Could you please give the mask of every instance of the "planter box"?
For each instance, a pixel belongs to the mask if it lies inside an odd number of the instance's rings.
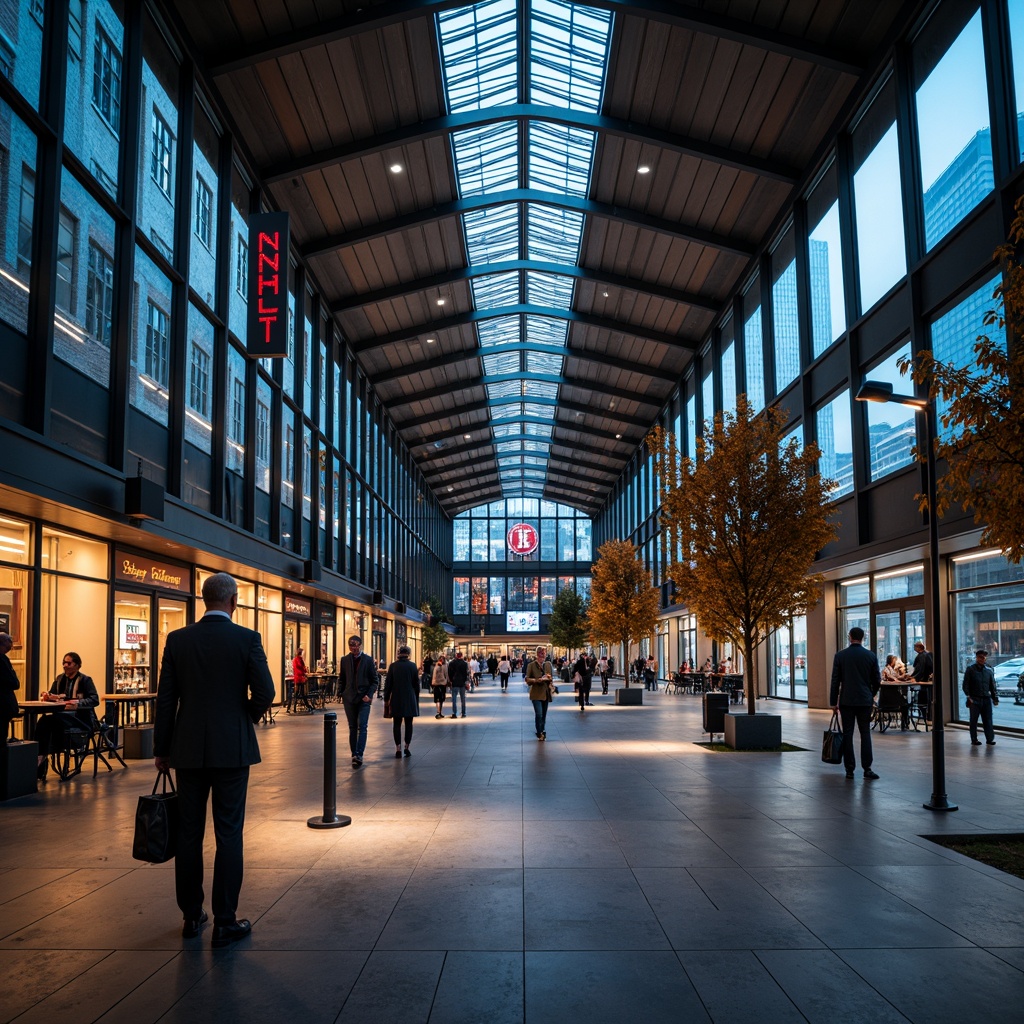
[[[0,749],[0,800],[5,800],[37,792],[37,758],[39,747],[35,741],[19,741],[10,743],[3,743]]]
[[[123,728],[124,750],[124,756],[128,759],[135,759],[148,760],[153,758],[153,742],[154,728],[152,724],[143,724],[136,726],[132,726]]]
[[[740,713],[725,715],[725,743],[735,749],[769,748],[780,746],[782,742],[781,731],[782,715]]]
[[[625,687],[616,689],[615,694],[615,705],[630,705],[637,706],[643,704],[643,697],[644,689],[638,685],[637,687]]]

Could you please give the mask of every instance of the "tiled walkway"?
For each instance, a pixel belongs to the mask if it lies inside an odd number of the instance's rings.
[[[931,791],[930,737],[923,733],[875,735],[877,782],[851,781],[817,756],[826,714],[768,702],[761,708],[782,713],[784,738],[807,752],[719,755],[702,749],[700,698],[648,693],[643,708],[615,708],[601,695],[583,716],[563,693],[549,714],[547,743],[538,743],[521,679],[504,695],[491,683],[472,695],[466,720],[418,718],[411,759],[394,760],[390,729],[375,705],[368,762],[357,774],[340,758],[337,808],[354,819],[349,828],[314,832],[305,821],[322,810],[322,714],[258,727],[265,762],[253,770],[248,806],[245,883],[239,912],[255,922],[251,939],[212,953],[208,926],[197,940],[181,940],[170,866],[145,866],[130,859],[133,806],[153,778],[149,765],[47,785],[38,795],[0,804],[0,1020],[24,1022],[358,1022],[362,1024],[681,1022],[999,1022],[1024,1019],[1024,883],[928,843],[925,833],[1024,830],[1024,740],[1000,736],[997,747],[971,747],[964,731],[946,733],[948,793],[961,810],[940,816],[921,808]],[[338,748],[348,751],[341,707]]]

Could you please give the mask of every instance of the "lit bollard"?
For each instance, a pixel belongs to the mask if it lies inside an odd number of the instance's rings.
[[[345,815],[336,815],[336,748],[337,714],[329,711],[324,717],[324,806],[322,815],[308,819],[307,823],[308,827],[319,829],[336,828],[349,825],[352,819]]]

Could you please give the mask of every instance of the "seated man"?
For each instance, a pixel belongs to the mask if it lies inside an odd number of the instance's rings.
[[[35,739],[39,746],[39,754],[37,760],[37,775],[42,780],[46,778],[48,756],[62,748],[68,731],[76,729],[83,730],[90,736],[95,728],[95,708],[100,701],[95,685],[90,677],[81,673],[81,658],[76,652],[68,652],[63,659],[63,674],[57,677],[47,693],[41,695],[42,700],[66,701],[65,707],[62,711],[42,716],[35,729]]]

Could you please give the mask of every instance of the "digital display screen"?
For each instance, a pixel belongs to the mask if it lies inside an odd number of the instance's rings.
[[[507,622],[506,628],[508,632],[539,632],[539,612],[533,611],[519,611],[515,612],[506,612]]]

